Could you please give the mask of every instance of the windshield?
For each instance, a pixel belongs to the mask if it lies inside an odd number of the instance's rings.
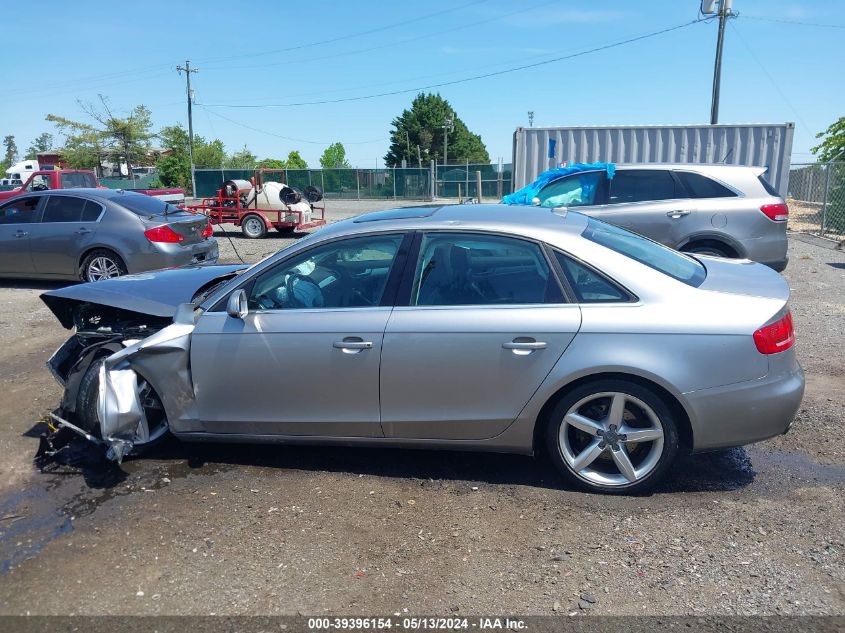
[[[589,217],[587,227],[581,235],[585,238],[624,255],[686,284],[698,288],[706,277],[706,269],[701,263],[694,259],[639,235]]]

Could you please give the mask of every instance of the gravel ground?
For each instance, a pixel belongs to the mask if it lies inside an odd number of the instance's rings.
[[[807,395],[790,434],[750,447],[694,457],[678,464],[665,486],[650,496],[629,498],[590,495],[567,490],[545,463],[518,456],[338,448],[194,446],[170,442],[151,455],[106,469],[87,466],[40,473],[30,463],[38,442],[30,432],[59,399],[60,390],[42,364],[67,335],[37,299],[50,284],[0,281],[0,614],[194,614],[393,613],[406,609],[413,614],[845,614],[844,448],[840,438],[845,400],[845,254],[792,238],[788,271],[801,361],[808,373]],[[281,247],[290,240],[275,236],[259,242],[233,237],[232,242],[248,262]],[[365,205],[329,203],[332,219],[355,214]],[[231,246],[217,229],[224,260],[237,261]]]

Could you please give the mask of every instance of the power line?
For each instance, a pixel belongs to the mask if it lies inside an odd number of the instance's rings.
[[[379,32],[393,28],[421,21],[460,10],[489,1],[490,0],[474,0],[470,2],[413,18],[354,33],[336,37],[283,48],[255,53],[251,53],[203,60],[205,64],[216,62],[270,55],[338,42]]]
[[[268,131],[245,124],[213,111],[208,109],[203,104],[195,103],[200,107],[208,114],[211,114],[219,118],[223,119],[240,127],[271,136],[294,142],[319,145],[328,145],[336,141],[320,141],[308,140],[285,136],[277,133]],[[372,144],[389,140],[387,137],[366,141],[343,141],[344,145],[359,145]]]
[[[803,127],[806,134],[811,135],[810,128],[804,120],[802,116],[792,104],[773,77],[755,54],[752,48],[745,39],[739,29],[734,24],[730,24],[731,28],[737,35],[741,43],[746,49],[750,56],[756,63],[786,104],[791,110]]]
[[[561,0],[548,0],[538,4],[481,20],[474,21],[447,29],[441,29],[432,33],[428,33],[396,41],[353,50],[348,50],[323,56],[304,59],[298,59],[243,66],[211,67],[215,70],[244,70],[273,67],[281,65],[302,64],[342,57],[348,57],[355,54],[390,48],[433,37],[439,37],[449,33],[474,27],[528,12],[547,5],[559,2]]]
[[[303,102],[294,102],[278,104],[202,104],[206,107],[217,107],[240,108],[291,107],[328,104],[357,101],[422,91],[431,89],[460,84],[534,68],[579,57],[655,37],[670,32],[685,28],[698,23],[708,21],[704,19],[695,19],[695,20],[609,44],[596,47],[583,51],[534,63],[446,82],[436,83],[418,87],[354,97]]]
[[[740,15],[742,19],[747,19],[779,23],[804,26],[826,28],[845,29],[845,25],[833,24],[816,23],[792,20],[749,15],[744,13]]]

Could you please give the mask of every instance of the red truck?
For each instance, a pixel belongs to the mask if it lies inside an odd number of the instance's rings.
[[[58,169],[45,169],[33,172],[22,186],[8,191],[0,191],[0,202],[26,192],[59,189],[92,188],[102,188],[94,172],[90,170]],[[184,190],[180,188],[170,189],[126,189],[159,198],[167,202],[178,205],[184,203],[185,197]]]

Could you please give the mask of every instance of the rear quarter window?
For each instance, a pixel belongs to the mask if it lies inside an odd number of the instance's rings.
[[[762,176],[758,176],[758,180],[768,194],[774,197],[780,197],[779,192]]]
[[[692,287],[699,287],[706,278],[706,268],[696,260],[658,243],[631,232],[589,217],[587,226],[583,232],[582,237],[628,257]]]
[[[677,171],[676,175],[683,185],[691,198],[715,198],[736,197],[737,194],[723,185],[707,177],[697,173],[691,172]]]

